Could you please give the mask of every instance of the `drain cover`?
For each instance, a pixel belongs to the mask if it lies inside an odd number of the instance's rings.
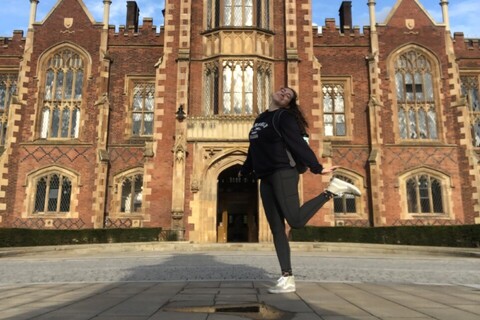
[[[283,311],[279,310],[274,307],[263,304],[241,304],[237,305],[226,305],[210,306],[188,307],[175,307],[171,308],[167,307],[163,311],[190,313],[218,313],[234,315],[246,317],[253,320],[285,320],[293,318],[293,313]]]

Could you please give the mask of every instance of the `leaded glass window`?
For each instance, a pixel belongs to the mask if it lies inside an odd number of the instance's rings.
[[[12,97],[16,90],[17,82],[17,74],[11,73],[0,73],[0,113],[8,111],[12,98]]]
[[[143,187],[143,174],[133,174],[123,177],[121,180],[120,186],[121,190],[121,197],[120,212],[125,213],[136,213],[141,212],[143,196],[142,197]]]
[[[474,147],[480,147],[480,118],[477,118],[472,125],[472,137],[473,141],[472,142]]]
[[[47,139],[69,139],[78,138],[80,122],[80,116],[82,108],[82,98],[84,78],[84,62],[82,57],[77,53],[69,49],[64,49],[54,54],[47,62],[46,67],[45,81],[43,97],[43,107],[41,112],[40,131],[40,137]]]
[[[70,207],[72,186],[71,180],[67,177],[59,173],[52,173],[40,177],[35,180],[35,199],[33,213],[36,214],[44,214],[42,213],[57,214],[66,213],[70,211]]]
[[[219,103],[218,98],[219,100],[219,86],[218,77],[219,79],[218,71],[218,67],[216,63],[210,63],[206,65],[204,80],[204,105],[205,115],[209,116],[211,115],[218,114],[219,109],[218,107]]]
[[[207,29],[217,28],[221,26],[234,27],[247,27],[256,26],[265,29],[270,29],[270,0],[207,0],[207,10],[206,21]]]
[[[5,118],[5,120],[0,121],[0,146],[5,146],[6,138],[7,129],[8,123]]]
[[[461,76],[461,80],[462,94],[466,97],[467,105],[471,114],[472,123],[471,125],[472,139],[472,143],[474,147],[480,147],[480,117],[479,82],[479,75],[474,75],[470,76]]]
[[[257,71],[257,95],[256,93],[257,101],[257,112],[260,113],[266,110],[270,104],[271,96],[271,73],[270,66],[265,64],[266,65],[260,65]]]
[[[344,214],[353,214],[357,213],[357,209],[355,196],[350,194],[344,194],[340,196],[334,196],[333,201],[334,209],[334,213],[339,215]],[[355,185],[355,183],[350,179],[344,176],[339,175],[335,175],[335,177],[342,180],[352,184]]]
[[[406,180],[406,189],[408,208],[409,213],[414,214],[444,214],[443,188],[440,180],[428,174],[418,174]]]
[[[414,140],[423,139],[438,139],[437,126],[437,113],[431,64],[424,55],[416,51],[412,50],[401,55],[395,62],[395,71],[396,93],[398,109],[398,116],[399,130],[401,139],[410,139]]]
[[[16,90],[17,84],[17,74],[13,73],[0,73],[0,147],[5,145],[7,128],[8,122],[8,111],[14,94]]]
[[[480,112],[479,85],[479,76],[475,75],[476,76],[462,76],[461,79],[462,93],[466,98],[469,109],[473,112]]]
[[[134,84],[132,98],[132,136],[149,136],[153,135],[154,104],[154,95],[155,91],[153,82],[138,82]]]
[[[325,136],[346,136],[345,90],[343,84],[324,84],[322,89],[323,91],[323,108],[324,126],[324,130]]]
[[[221,62],[210,62],[205,65],[204,78],[204,114],[208,116],[217,114],[226,115],[246,115],[257,114],[265,110],[268,106],[270,102],[272,74],[270,64],[265,62],[250,60],[229,60]],[[217,67],[222,65],[221,70]]]

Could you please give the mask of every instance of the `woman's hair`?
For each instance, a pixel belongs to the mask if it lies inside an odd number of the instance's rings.
[[[298,96],[296,91],[294,89],[287,87],[293,92],[293,96],[289,104],[289,108],[285,110],[287,110],[294,115],[300,128],[302,132],[302,133],[306,133],[306,129],[308,128],[308,124],[301,110],[300,111],[300,107],[297,103],[297,100]]]

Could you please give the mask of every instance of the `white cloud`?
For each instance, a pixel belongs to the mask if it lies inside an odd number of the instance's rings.
[[[378,23],[384,23],[386,19],[390,13],[392,9],[392,7],[390,6],[386,6],[379,9],[377,6],[376,15],[376,19]]]
[[[451,25],[452,32],[463,32],[466,37],[475,38],[480,38],[480,20],[478,16],[480,12],[480,1],[476,0],[464,0],[462,1],[451,2],[449,6],[450,25]]]

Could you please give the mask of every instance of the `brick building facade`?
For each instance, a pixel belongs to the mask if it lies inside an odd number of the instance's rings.
[[[111,0],[105,0],[103,21],[95,22],[82,0],[59,0],[42,22],[36,21],[37,0],[32,0],[28,34],[15,31],[12,38],[0,38],[0,227],[62,229],[160,226],[175,231],[182,238],[197,242],[270,241],[270,234],[259,198],[257,180],[237,177],[238,168],[244,161],[248,145],[247,135],[256,114],[265,111],[272,91],[285,85],[295,89],[309,123],[309,142],[325,166],[342,165],[336,175],[353,183],[364,192],[361,198],[340,197],[329,203],[312,219],[310,224],[366,226],[480,224],[480,87],[480,40],[464,38],[462,33],[451,34],[448,19],[448,1],[440,0],[444,21],[435,23],[418,0],[399,0],[383,24],[375,20],[375,0],[365,0],[370,8],[370,25],[361,29],[352,25],[351,1],[339,1],[340,23],[327,18],[323,27],[312,26],[311,0],[249,0],[238,6],[228,0],[164,0],[164,24],[158,33],[152,19],[146,18],[139,24],[139,9],[135,1],[127,1],[127,23],[117,31],[109,22]],[[309,199],[325,187],[330,177],[305,173],[300,180],[301,199]]]

